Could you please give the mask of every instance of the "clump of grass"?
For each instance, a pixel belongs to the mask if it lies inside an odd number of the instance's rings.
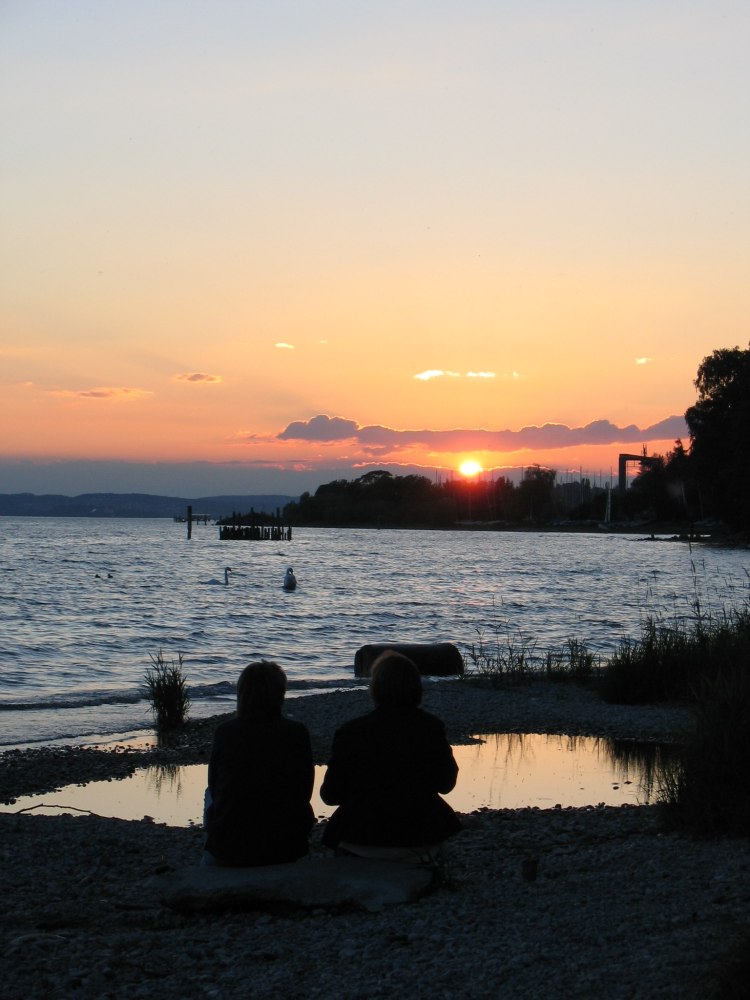
[[[658,797],[667,825],[687,829],[703,835],[733,835],[746,836],[750,834],[750,792],[746,778],[750,770],[750,676],[745,662],[739,669],[725,670],[712,677],[703,678],[694,694],[694,733],[683,755],[666,767],[660,777]]]
[[[463,676],[465,680],[478,680],[494,688],[500,687],[508,683],[529,683],[536,669],[533,642],[519,634],[514,634],[507,628],[496,627],[489,638],[481,629],[477,629],[478,640],[470,646]]]
[[[600,692],[603,699],[609,703],[641,704],[671,700],[692,700],[704,679],[717,677],[722,673],[748,661],[750,657],[750,605],[717,616],[705,615],[697,605],[694,617],[688,621],[667,622],[650,618],[643,624],[640,637],[634,640],[626,639],[621,641],[603,671]]]
[[[600,691],[601,697],[607,702],[625,704],[642,704],[667,700],[671,697],[679,697],[682,692],[679,678],[687,676],[686,666],[692,652],[689,634],[682,626],[662,623],[650,617],[643,625],[640,638],[620,640],[603,673]]]
[[[590,681],[599,673],[600,667],[599,657],[589,650],[585,641],[569,637],[560,648],[548,650],[544,659],[544,671],[547,679],[557,682],[572,681],[579,683],[585,683]]]
[[[183,670],[184,659],[182,653],[178,653],[177,661],[167,661],[162,650],[155,655],[151,654],[151,667],[146,670],[144,677],[147,695],[150,701],[157,728],[166,730],[180,727],[186,722],[190,699]]]
[[[550,650],[540,656],[536,650],[536,643],[507,626],[495,626],[490,634],[477,628],[478,640],[470,645],[465,661],[464,679],[479,681],[493,687],[500,687],[506,684],[529,683],[532,679],[543,677],[557,682],[569,681],[586,684],[599,675],[601,666],[599,657],[589,650],[586,641],[574,638],[567,639],[562,647]]]

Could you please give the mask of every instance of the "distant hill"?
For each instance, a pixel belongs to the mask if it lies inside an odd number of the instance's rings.
[[[193,498],[173,497],[134,493],[89,493],[71,497],[62,495],[39,495],[28,493],[14,494],[0,494],[0,516],[103,517],[185,517],[188,505],[192,506],[194,515],[207,515],[212,519],[229,516],[234,512],[247,514],[251,509],[261,512],[273,514],[298,497],[283,495],[229,495]]]

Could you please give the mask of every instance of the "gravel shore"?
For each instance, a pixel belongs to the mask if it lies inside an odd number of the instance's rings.
[[[750,893],[750,841],[743,839],[698,840],[660,830],[655,807],[625,806],[619,808],[484,810],[463,817],[463,830],[453,839],[440,886],[421,901],[376,913],[291,911],[194,916],[174,915],[143,891],[144,879],[196,863],[203,843],[201,830],[83,816],[0,815],[0,943],[5,959],[0,995],[4,998],[141,998],[157,993],[165,1000],[187,997],[255,998],[476,997],[525,998],[708,998],[727,953],[747,934]],[[425,707],[442,717],[454,744],[478,732],[543,732],[658,741],[679,741],[691,725],[682,708],[606,706],[587,689],[546,683],[496,691],[454,681],[426,684]],[[192,724],[176,745],[149,750],[49,748],[0,754],[0,796],[2,800],[104,777],[120,777],[149,762],[196,763],[207,758],[215,719]],[[317,761],[325,761],[335,727],[370,707],[365,690],[351,690],[288,700],[286,711],[310,728]],[[536,880],[523,879],[522,863],[538,858]],[[314,832],[313,853],[323,854],[320,823]]]

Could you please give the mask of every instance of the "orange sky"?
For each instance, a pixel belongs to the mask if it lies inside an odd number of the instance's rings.
[[[747,344],[750,251],[747,6],[740,3],[551,3],[419,3],[213,4],[8,0],[0,6],[0,212],[0,491],[43,490],[68,462],[128,462],[134,483],[149,483],[144,470],[199,462],[232,467],[244,492],[295,491],[334,471],[383,467],[449,471],[471,456],[488,469],[532,464],[608,474],[621,451],[665,451],[685,429],[680,419],[695,397],[692,382],[701,359],[718,347]],[[212,480],[202,465],[191,491],[199,495]],[[114,488],[102,463],[98,489]]]

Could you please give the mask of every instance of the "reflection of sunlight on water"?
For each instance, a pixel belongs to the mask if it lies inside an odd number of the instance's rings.
[[[456,789],[445,797],[458,812],[469,812],[481,807],[498,808],[538,807],[636,804],[652,801],[659,767],[671,752],[661,745],[580,737],[531,734],[493,734],[474,737],[478,742],[453,747],[460,771]],[[21,798],[12,806],[1,806],[0,811],[11,812],[47,804],[51,809],[34,808],[35,813],[84,810],[107,816],[138,820],[146,816],[167,825],[182,826],[201,823],[207,765],[165,765],[145,767],[126,779],[88,783],[85,787],[69,786],[57,792]],[[319,790],[326,767],[317,766],[312,804],[317,817],[329,816],[333,809],[320,801]]]
[[[477,737],[482,743],[453,748],[461,771],[456,789],[446,797],[453,807],[463,812],[482,807],[503,808],[571,806],[635,804],[652,801],[654,790],[654,769],[666,750],[656,745],[582,737],[532,734],[498,734]]]

